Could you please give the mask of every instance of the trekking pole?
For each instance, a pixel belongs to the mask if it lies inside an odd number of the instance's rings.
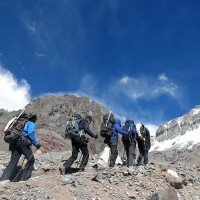
[[[13,183],[15,181],[24,168],[25,167],[24,163],[25,159],[25,155],[22,163],[22,166],[20,170],[12,181]],[[31,160],[33,156],[33,154],[36,152],[37,148],[32,154],[27,161],[27,162]]]
[[[112,113],[112,111],[111,109],[108,117],[108,118],[106,122],[106,126],[107,128],[108,124],[110,117]]]
[[[84,165],[86,161],[89,156],[89,153],[88,153],[83,162],[79,167],[80,170]],[[82,153],[82,155],[83,155],[83,154]]]
[[[25,109],[25,107],[18,116],[17,118],[18,120],[23,113],[24,113]]]
[[[123,155],[123,162],[122,160],[123,163],[123,167],[125,164],[125,148],[124,146]]]
[[[19,174],[20,174],[23,169],[24,162],[25,160],[25,155],[22,162],[22,166],[20,170],[12,181],[13,183],[17,178]]]
[[[80,162],[83,156],[83,155],[82,153],[77,164],[76,169],[77,169]]]

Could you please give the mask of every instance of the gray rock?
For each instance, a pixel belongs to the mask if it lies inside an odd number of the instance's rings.
[[[169,187],[166,189],[164,189],[155,193],[149,197],[148,198],[147,200],[179,200],[178,196],[175,189],[173,187]]]
[[[88,184],[84,183],[86,182],[81,179],[79,179],[78,178],[77,183],[82,186],[86,186]]]
[[[0,184],[0,188],[3,187],[5,187],[9,185],[10,184],[10,180],[3,180],[5,181],[1,181]]]
[[[183,180],[181,179],[176,178],[172,180],[170,180],[170,185],[176,189],[182,189],[183,187]]]
[[[200,200],[200,196],[195,196],[191,198],[193,199],[191,200]]]
[[[46,164],[48,165],[44,165],[43,169],[45,170],[43,171],[49,171],[51,168],[51,164]]]
[[[123,171],[123,175],[126,176],[130,175],[129,174],[129,171],[127,170],[125,171]]]
[[[99,173],[95,174],[93,178],[92,179],[93,181],[100,182],[100,184],[103,180],[103,175],[100,171]]]
[[[137,197],[137,195],[135,194],[129,194],[128,197],[130,199],[136,199]]]
[[[62,180],[64,184],[71,184],[75,182],[75,177],[71,175],[66,175],[62,177]]]

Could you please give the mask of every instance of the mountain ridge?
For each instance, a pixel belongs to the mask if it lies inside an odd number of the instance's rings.
[[[160,126],[156,132],[156,137],[159,142],[163,141],[167,139],[172,139],[179,135],[183,135],[188,131],[190,131],[196,129],[200,126],[200,105],[197,105],[197,106],[193,108],[187,113],[182,116],[171,120],[167,122]]]
[[[106,113],[106,109],[102,106],[95,102],[90,100],[89,97],[79,97],[72,95],[64,94],[66,95],[60,96],[50,95],[32,99],[29,104],[25,105],[25,112],[30,113],[28,112],[33,112],[37,113],[38,119],[36,123],[36,137],[39,141],[42,140],[46,140],[46,143],[52,143],[54,140],[55,146],[57,142],[60,145],[59,150],[65,150],[65,148],[70,148],[70,141],[64,138],[64,134],[66,122],[69,116],[76,112],[82,115],[83,117],[89,114],[93,117],[93,122],[91,125],[91,130],[95,133],[100,130],[100,123],[104,114]],[[2,132],[0,139],[0,151],[7,150],[8,146],[3,140],[3,132],[4,128],[8,121],[21,111],[15,111],[9,112],[1,108],[0,113],[0,128]],[[89,145],[92,152],[96,152],[96,150],[100,149],[103,143],[97,142],[96,149],[94,144],[96,144],[95,140],[90,138],[91,141]],[[44,148],[48,148],[48,144],[42,144]],[[49,135],[52,139],[50,141]]]

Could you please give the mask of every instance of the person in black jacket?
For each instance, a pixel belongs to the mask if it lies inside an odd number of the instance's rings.
[[[131,166],[135,165],[135,161],[136,157],[135,153],[136,147],[136,127],[133,120],[127,119],[124,124],[123,129],[129,132],[129,135],[127,136],[123,135],[122,138],[122,142],[124,146],[124,150],[126,153],[126,159],[127,157],[126,163],[127,167],[133,167]]]
[[[150,136],[150,132],[149,131],[143,124],[139,123],[137,124],[136,124],[137,140],[139,151],[140,153],[137,159],[137,165],[140,165],[142,161],[143,157],[144,159],[144,165],[146,165],[147,164],[149,160],[148,159],[148,152],[151,146]]]
[[[90,135],[91,137],[96,139],[98,138],[98,134],[96,134],[92,133],[89,127],[92,121],[92,117],[89,115],[87,115],[84,120],[81,121],[79,127],[80,133],[72,139],[71,138],[72,150],[72,154],[70,158],[63,164],[63,167],[60,167],[59,170],[62,175],[66,174],[67,169],[71,167],[78,156],[79,148],[81,151],[83,156],[81,161],[79,171],[84,171],[86,166],[88,162],[89,156],[88,145],[87,147],[88,140],[85,135],[86,134]]]

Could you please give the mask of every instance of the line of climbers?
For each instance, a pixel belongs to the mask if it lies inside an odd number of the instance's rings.
[[[9,121],[4,130],[4,141],[9,143],[9,149],[11,152],[11,157],[9,162],[0,179],[0,181],[9,180],[15,181],[16,180],[25,181],[30,178],[33,170],[35,161],[34,154],[31,148],[32,144],[38,150],[41,146],[35,137],[35,123],[37,120],[37,116],[34,112],[28,115],[23,111],[18,116]],[[126,154],[128,167],[135,165],[136,156],[135,151],[137,145],[140,153],[137,159],[137,165],[141,164],[143,159],[143,165],[148,164],[148,152],[151,146],[150,139],[150,134],[147,128],[142,123],[135,124],[133,120],[126,120],[124,126],[121,126],[121,121],[115,118],[111,112],[104,115],[100,130],[100,134],[104,139],[104,143],[107,144],[110,149],[110,157],[109,168],[114,168],[118,153],[118,133],[122,134],[122,140]],[[66,174],[71,168],[78,156],[79,150],[82,152],[81,162],[78,171],[84,171],[89,159],[89,153],[88,146],[89,138],[86,137],[86,134],[96,139],[98,138],[98,134],[94,134],[89,127],[93,120],[89,114],[83,118],[80,114],[74,113],[68,120],[66,124],[65,137],[71,140],[72,150],[72,154],[70,158],[66,160],[62,167],[58,168],[61,174]],[[24,167],[20,170],[18,174],[16,175],[16,166],[22,154],[27,161]],[[16,177],[13,178],[13,173]]]
[[[118,154],[118,134],[119,132],[122,136],[122,141],[124,146],[124,150],[126,154],[126,161],[127,167],[130,167],[136,164],[139,165],[141,164],[143,159],[143,163],[145,166],[148,162],[148,152],[151,146],[150,137],[150,133],[149,131],[143,124],[139,123],[135,124],[133,120],[131,120],[127,119],[124,124],[124,126],[121,126],[121,122],[119,119],[115,119],[114,115],[110,112],[109,114],[105,114],[103,118],[103,122],[101,125],[100,135],[104,138],[104,143],[107,144],[110,149],[111,154],[110,156],[110,160],[109,167],[112,168],[114,167]],[[138,145],[139,153],[140,153],[137,159],[137,163],[135,162],[136,158],[136,145]]]

